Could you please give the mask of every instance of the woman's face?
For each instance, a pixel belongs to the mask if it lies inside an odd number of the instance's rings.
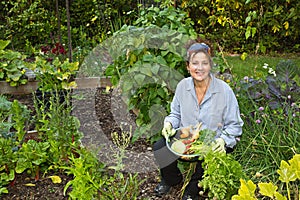
[[[188,70],[195,81],[199,81],[200,82],[207,79],[209,76],[211,68],[209,59],[206,54],[202,52],[198,52],[191,56],[191,58],[187,67],[187,71]]]

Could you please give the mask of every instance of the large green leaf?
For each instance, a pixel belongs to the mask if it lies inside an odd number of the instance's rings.
[[[152,77],[153,75],[151,69],[152,68],[151,64],[147,63],[148,64],[144,64],[144,65],[139,67],[140,71],[140,73],[144,74],[144,75]]]
[[[278,187],[272,183],[258,183],[258,184],[260,191],[261,194],[269,197],[272,198],[274,197],[275,193],[276,192]]]
[[[10,42],[10,40],[0,40],[0,50],[4,50],[8,45]],[[1,52],[0,54],[1,56]]]
[[[138,74],[134,76],[134,79],[137,83],[137,85],[142,86],[143,84],[145,79],[145,75],[142,74]]]
[[[291,167],[286,161],[282,160],[280,165],[280,169],[278,170],[277,171],[280,176],[279,175],[279,180],[281,180],[283,182],[287,183],[291,181],[295,181],[297,178],[296,174],[295,173]]]
[[[300,154],[295,154],[297,155],[293,155],[295,156],[290,160],[289,161],[291,169],[292,170],[294,171],[298,179],[300,180]]]

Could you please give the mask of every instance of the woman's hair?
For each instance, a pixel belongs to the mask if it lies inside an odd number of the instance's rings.
[[[213,64],[212,58],[209,52],[206,48],[201,48],[201,44],[197,43],[194,44],[200,44],[196,46],[199,46],[200,48],[193,50],[191,50],[187,52],[187,66],[189,63],[191,58],[193,58],[196,54],[201,52],[205,54],[209,61],[209,63],[212,69],[214,65]]]
[[[198,38],[194,40],[190,40],[185,46],[186,49],[188,50],[192,45],[196,43],[200,43],[200,44],[202,43],[208,46],[209,48],[210,57],[211,55],[213,58],[214,54],[213,47],[211,43],[207,40],[201,39],[203,38],[198,37]]]

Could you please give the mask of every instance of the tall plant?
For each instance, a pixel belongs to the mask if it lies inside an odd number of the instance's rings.
[[[156,7],[152,7],[148,9],[141,11],[141,15],[134,23],[135,27],[129,26],[124,26],[120,31],[116,32],[110,40],[108,50],[114,62],[105,70],[106,75],[111,77],[113,85],[119,84],[123,92],[123,96],[129,105],[129,109],[135,108],[139,110],[137,121],[138,127],[135,132],[133,139],[134,140],[149,132],[148,137],[159,132],[162,125],[162,118],[166,115],[165,111],[169,105],[172,95],[179,80],[183,78],[185,74],[185,46],[190,39],[197,36],[192,26],[192,22],[185,13],[172,7],[161,9]],[[157,109],[162,110],[161,114],[154,111]]]

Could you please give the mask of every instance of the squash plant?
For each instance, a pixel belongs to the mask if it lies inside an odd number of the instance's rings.
[[[48,92],[56,90],[69,89],[76,87],[76,83],[73,79],[74,75],[76,74],[79,67],[79,63],[77,62],[71,62],[67,59],[63,61],[60,61],[58,57],[55,57],[53,61],[49,62],[45,59],[41,57],[36,57],[35,65],[34,68],[34,72],[35,70],[37,80],[39,80],[39,89],[42,91]]]
[[[139,110],[137,118],[137,128],[133,136],[133,140],[138,139],[143,134],[150,138],[159,132],[162,126],[162,120],[167,113],[166,111],[169,106],[174,91],[177,84],[187,73],[185,67],[185,47],[189,40],[196,38],[196,34],[192,26],[192,22],[185,13],[172,7],[161,9],[154,7],[141,11],[141,16],[137,19],[133,26],[123,26],[119,31],[115,32],[113,37],[106,42],[106,48],[113,62],[106,68],[105,74],[111,77],[111,81],[114,86],[120,85],[126,102],[128,103],[130,109],[134,108]],[[162,112],[157,112],[157,109]]]
[[[25,61],[26,56],[22,54],[19,52],[11,50],[5,50],[5,49],[8,45],[10,42],[9,40],[5,41],[4,40],[0,40],[0,80],[6,81],[7,82],[12,86],[16,86],[23,85],[27,83],[27,79],[25,76],[26,68],[30,68],[31,64]]]
[[[298,190],[296,190],[293,194],[293,199],[292,197],[291,190],[289,186],[290,181],[291,182],[298,181],[300,180],[300,154],[295,154],[292,159],[291,159],[287,162],[283,160],[281,162],[280,168],[276,171],[279,175],[278,179],[283,183],[285,183],[286,186],[287,198],[278,191],[279,188],[271,182],[267,183],[262,182],[258,184],[258,189],[256,186],[251,180],[246,181],[245,179],[241,179],[240,182],[241,184],[237,195],[232,196],[232,200],[256,200],[257,192],[256,194],[257,191],[262,195],[265,197],[268,197],[272,199],[283,200],[299,199],[299,194],[297,194]]]

